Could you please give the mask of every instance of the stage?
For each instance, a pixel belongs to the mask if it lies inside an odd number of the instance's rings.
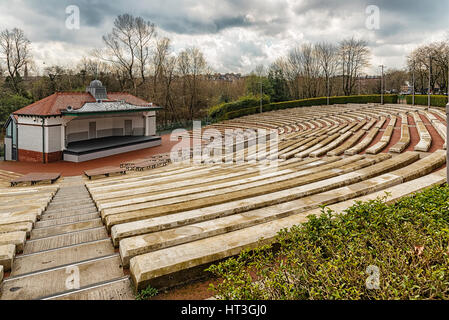
[[[71,162],[82,162],[105,157],[122,153],[148,148],[161,145],[161,137],[157,136],[112,136],[110,137],[106,137],[73,142],[69,143],[65,150],[63,152],[63,160]]]

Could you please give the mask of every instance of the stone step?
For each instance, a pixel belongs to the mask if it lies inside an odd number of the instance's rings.
[[[120,258],[117,254],[112,256],[100,258],[44,271],[21,276],[11,277],[5,280],[3,284],[2,294],[0,299],[5,300],[26,300],[37,299],[67,292],[67,291],[80,288],[102,282],[114,280],[123,277],[123,270],[120,265]]]
[[[43,228],[35,229],[31,232],[31,238],[32,240],[46,237],[58,235],[70,232],[80,231],[86,229],[90,229],[103,226],[101,219],[98,217],[97,219],[80,222],[71,223],[62,225]]]
[[[103,239],[107,239],[108,237],[107,233],[104,227],[96,227],[98,228],[89,229],[50,237],[27,241],[26,245],[24,249],[24,254],[28,254],[67,246],[77,244]]]
[[[329,156],[335,156],[339,155],[343,153],[348,149],[352,147],[365,133],[363,130],[361,130],[357,132],[341,145],[328,151],[327,154]]]
[[[104,239],[70,246],[24,255],[17,256],[12,269],[11,276],[15,276],[53,268],[78,262],[106,256],[114,254],[114,250],[109,239]]]
[[[71,292],[53,296],[42,300],[134,300],[134,294],[132,284],[129,277],[126,277],[104,283],[91,286],[78,290]]]
[[[90,207],[92,208],[78,210],[74,209],[58,212],[49,213],[47,212],[43,214],[40,220],[43,221],[58,219],[75,216],[98,213],[98,211],[96,207]]]
[[[96,213],[87,214],[83,214],[71,216],[63,218],[55,219],[51,219],[43,221],[37,221],[35,224],[35,229],[43,228],[60,225],[78,222],[87,221],[95,219],[99,217],[100,216],[98,212],[94,212]]]
[[[321,209],[313,209],[295,215],[224,234],[219,235],[140,255],[131,259],[130,264],[131,277],[137,290],[150,285],[156,288],[164,288],[174,284],[169,281],[176,276],[177,281],[191,278],[194,274],[191,270],[201,266],[201,270],[205,270],[202,266],[236,255],[244,249],[252,249],[265,244],[273,242],[278,232],[282,229],[289,228],[302,222],[306,221],[308,215],[321,213]],[[356,201],[364,201],[384,196],[386,191],[390,194],[389,201],[394,201],[430,186],[445,182],[444,173],[437,173],[428,175],[418,179],[373,193],[366,196],[342,202],[337,205],[339,211],[350,206]]]
[[[54,205],[53,202],[48,205],[46,212],[58,212],[66,210],[70,208],[71,209],[86,209],[91,207],[95,205],[91,198],[87,201],[77,201],[74,204],[74,200],[63,205]]]

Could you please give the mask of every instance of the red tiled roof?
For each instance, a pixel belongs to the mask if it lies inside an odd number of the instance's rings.
[[[87,102],[96,102],[95,98],[90,93],[84,92],[57,92],[45,98],[18,110],[13,113],[15,115],[37,115],[42,116],[61,115],[61,110],[66,110],[69,105],[75,110],[80,108]],[[150,103],[144,100],[127,93],[119,92],[112,92],[107,94],[109,99],[108,101],[114,101],[123,100],[130,104],[141,106],[146,106]]]

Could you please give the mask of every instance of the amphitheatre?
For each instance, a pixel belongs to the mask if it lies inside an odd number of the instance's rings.
[[[202,276],[207,265],[236,255],[244,249],[251,249],[272,241],[280,230],[299,224],[309,215],[320,214],[323,204],[340,213],[355,202],[375,199],[388,193],[388,201],[393,202],[426,188],[446,183],[446,116],[442,108],[403,104],[349,103],[299,107],[253,114],[211,124],[202,128],[203,132],[210,129],[229,135],[230,129],[263,129],[277,133],[277,147],[273,148],[253,142],[250,137],[231,146],[231,154],[236,155],[239,144],[243,151],[230,162],[190,161],[170,162],[169,154],[165,152],[140,161],[139,169],[131,163],[118,168],[111,167],[87,171],[87,175],[62,176],[53,183],[10,186],[11,180],[20,179],[21,173],[4,170],[0,171],[0,274],[2,281],[0,299],[134,299],[136,291],[150,286],[160,289],[178,286]],[[276,166],[260,165],[265,160],[276,160]],[[189,139],[202,139],[190,131]],[[263,156],[256,152],[265,147]]]

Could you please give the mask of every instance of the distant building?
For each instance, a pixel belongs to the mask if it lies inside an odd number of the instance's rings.
[[[51,162],[61,160],[80,162],[135,150],[161,145],[161,138],[156,135],[156,111],[162,108],[127,93],[108,93],[99,80],[93,80],[85,92],[59,92],[18,110],[11,114],[5,125],[6,129],[5,143],[5,160],[27,161],[34,162]]]
[[[219,73],[215,73],[209,77],[210,80],[221,81],[227,81],[232,82],[238,80],[242,77],[240,73],[234,74],[236,73],[227,73],[223,74]]]

